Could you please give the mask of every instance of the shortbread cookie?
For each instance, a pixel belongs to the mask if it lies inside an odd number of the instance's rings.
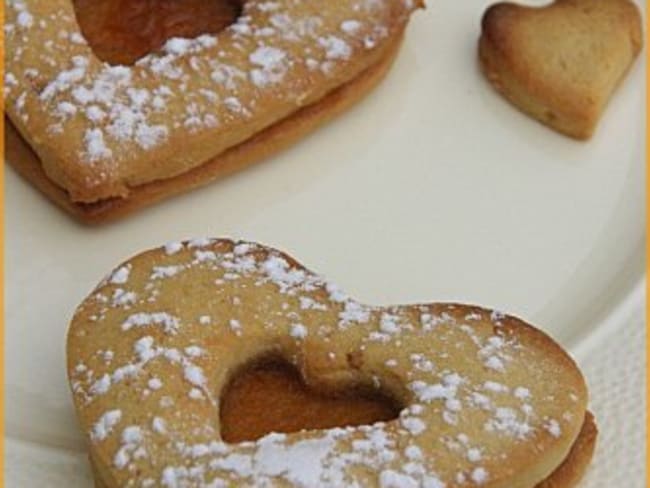
[[[86,224],[100,224],[123,217],[137,210],[166,198],[203,185],[234,172],[252,163],[279,152],[350,107],[368,93],[370,89],[380,82],[388,71],[397,53],[400,41],[398,40],[387,58],[367,70],[355,79],[332,92],[319,102],[303,108],[290,117],[268,128],[245,142],[227,150],[220,155],[195,168],[175,177],[142,185],[131,190],[128,198],[112,198],[93,203],[73,202],[66,191],[48,178],[37,156],[10,124],[6,124],[5,140],[7,161],[23,176],[57,205]]]
[[[559,132],[578,139],[590,138],[609,100],[639,54],[642,43],[641,17],[637,7],[629,0],[557,0],[550,5],[539,8],[527,7],[510,3],[500,3],[489,8],[483,17],[481,38],[479,43],[480,61],[486,76],[499,92],[524,112]]]
[[[170,38],[158,52],[149,54],[132,66],[112,66],[99,60],[82,35],[70,0],[46,2],[11,0],[7,9],[6,111],[12,123],[37,156],[48,184],[32,180],[56,200],[67,199],[65,206],[84,216],[87,206],[92,219],[99,220],[96,207],[120,210],[131,205],[114,202],[134,198],[131,208],[201,184],[250,163],[285,146],[358,99],[379,81],[393,58],[411,12],[422,5],[416,0],[346,0],[338,3],[247,0],[236,22],[217,34],[188,39]],[[25,163],[11,161],[20,167]]]
[[[549,337],[514,317],[472,306],[453,304],[370,307],[354,300],[283,253],[260,245],[226,240],[199,239],[145,252],[117,267],[77,309],[67,336],[68,373],[78,416],[85,433],[98,486],[321,486],[434,487],[475,486],[519,488],[575,486],[590,459],[597,432],[587,410],[587,391],[583,377],[571,358]],[[241,368],[269,358],[297,368],[305,383],[314,391],[330,395],[348,391],[374,391],[392,399],[397,408],[395,418],[372,424],[268,434],[254,441],[227,444],[222,437],[220,408],[229,386]],[[269,401],[266,416],[293,416],[300,405],[289,406]]]

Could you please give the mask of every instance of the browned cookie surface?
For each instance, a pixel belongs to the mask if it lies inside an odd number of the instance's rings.
[[[69,193],[72,202],[90,203],[129,195],[132,188],[182,175],[251,138],[307,106],[315,104],[387,57],[402,34],[411,13],[422,4],[413,0],[348,0],[340,1],[246,0],[236,21],[224,28],[215,19],[215,32],[192,38],[170,38],[157,50],[128,65],[112,65],[102,61],[94,49],[99,49],[93,28],[105,25],[98,18],[92,23],[88,44],[77,18],[86,18],[85,1],[78,0],[79,11],[70,0],[8,2],[7,14],[6,107],[12,123],[37,154],[48,178]],[[178,33],[168,25],[169,18],[139,12],[139,5],[131,22],[152,21],[140,32],[153,46],[160,43],[163,36]],[[182,17],[176,26],[177,12],[171,11],[172,26],[183,31],[193,22],[202,23],[205,16]],[[98,12],[114,9],[118,0],[97,2]],[[156,9],[169,2],[145,2],[141,4]],[[128,23],[132,7],[128,8],[122,21]],[[190,0],[183,0],[187,8],[198,7]]]
[[[357,483],[363,486],[476,486],[530,488],[549,478],[567,459],[585,422],[587,393],[582,376],[572,360],[546,335],[517,319],[496,312],[459,304],[437,304],[385,307],[369,307],[354,300],[283,253],[255,244],[206,239],[174,244],[139,255],[116,269],[84,302],[75,314],[68,336],[68,368],[77,412],[88,439],[95,468],[107,486],[123,486],[129,482],[178,486],[263,486],[339,486]],[[253,442],[229,443],[224,440],[220,411],[230,383],[242,367],[271,356],[294,366],[306,385],[314,392],[370,392],[390,398],[400,408],[397,416],[378,423],[283,434],[269,434]],[[277,414],[278,401],[268,403],[269,415]]]
[[[546,7],[534,8],[512,3],[500,3],[491,7],[484,15],[479,46],[480,60],[486,76],[495,87],[518,108],[556,130],[576,138],[585,139],[591,136],[608,102],[640,51],[642,42],[641,18],[638,9],[631,0],[557,0]]]
[[[58,206],[82,222],[90,224],[99,224],[118,219],[159,201],[197,187],[207,184],[281,151],[318,127],[349,108],[364,96],[383,79],[394,61],[402,38],[396,38],[385,57],[351,81],[336,89],[317,102],[303,108],[244,142],[228,149],[223,153],[186,172],[174,177],[129,188],[129,195],[90,203],[74,202],[67,191],[48,178],[37,155],[20,136],[9,122],[5,136],[8,162],[24,177]]]
[[[573,488],[579,484],[592,458],[596,443],[598,432],[593,415],[588,411],[584,423],[579,435],[571,449],[569,454],[558,468],[547,478],[534,488]],[[95,488],[108,488],[101,479],[98,470],[93,466],[93,473],[95,477]]]

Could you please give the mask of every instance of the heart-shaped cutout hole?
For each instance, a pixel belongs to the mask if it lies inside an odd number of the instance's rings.
[[[376,389],[365,387],[359,387],[333,392],[326,392],[313,389],[306,385],[298,369],[284,359],[268,358],[247,365],[234,375],[221,397],[220,415],[221,437],[225,442],[232,443],[257,440],[272,432],[288,433],[306,430],[315,430],[349,426],[368,425],[381,421],[397,419],[401,408],[397,401]]]
[[[168,39],[176,37],[193,38],[203,34],[212,34],[217,33],[234,23],[241,13],[244,0],[73,0],[74,7],[79,25],[83,34],[97,57],[103,61],[113,64],[131,65],[147,54],[160,48]]]

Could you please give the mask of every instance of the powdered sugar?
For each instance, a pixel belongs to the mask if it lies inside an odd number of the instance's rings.
[[[296,339],[304,339],[306,338],[308,334],[308,330],[304,325],[300,324],[295,324],[291,326],[289,334],[292,337]]]
[[[101,159],[109,159],[112,155],[112,151],[105,145],[104,134],[100,129],[88,129],[85,133],[84,140],[86,147],[89,162],[94,162]]]
[[[124,284],[128,281],[130,273],[130,266],[126,265],[119,268],[113,273],[110,279],[110,283],[115,284]]]
[[[287,68],[286,63],[287,54],[283,50],[273,47],[262,46],[249,55],[250,62],[257,67],[250,72],[251,79],[256,86],[261,87],[274,83],[278,83],[282,80]]]
[[[181,251],[184,247],[182,242],[168,242],[164,247],[165,251],[167,255],[173,255]]]
[[[144,440],[141,426],[127,426],[122,432],[120,449],[116,452],[113,463],[115,467],[120,470],[126,468],[132,460],[136,460],[141,458],[146,457],[146,451],[142,445]]]
[[[114,427],[120,422],[122,415],[121,410],[116,409],[105,412],[94,425],[90,435],[91,440],[96,441],[102,441],[112,432]]]
[[[477,467],[472,471],[471,476],[471,480],[478,485],[480,485],[485,484],[488,480],[489,476],[487,472],[484,468],[480,467]]]
[[[33,17],[28,11],[24,10],[19,13],[17,17],[17,25],[23,29],[27,29],[33,26],[34,24],[34,19]]]
[[[191,487],[235,484],[265,486],[279,480],[291,486],[344,486],[371,482],[382,486],[442,488],[456,483],[476,487],[490,482],[498,466],[520,442],[528,442],[534,433],[560,438],[568,421],[566,402],[575,391],[565,391],[566,386],[536,379],[527,385],[522,381],[539,373],[525,358],[527,343],[519,343],[517,336],[495,329],[488,312],[474,314],[470,321],[465,307],[440,305],[380,308],[359,304],[324,279],[306,270],[283,254],[254,244],[204,239],[173,244],[121,267],[93,295],[83,313],[97,317],[92,321],[75,322],[70,332],[84,351],[70,375],[77,406],[83,413],[90,407],[112,413],[104,418],[94,415],[87,425],[89,438],[98,443],[114,435],[107,457],[125,485],[139,469],[153,485]],[[229,370],[256,358],[258,353],[278,350],[279,343],[298,370],[318,375],[326,363],[336,371],[389,391],[397,377],[402,384],[406,403],[395,421],[370,425],[282,435],[272,433],[254,442],[225,445],[213,420],[200,413],[216,407]],[[108,364],[105,346],[98,351],[94,344],[106,342],[108,330],[113,338]],[[491,357],[501,360],[506,370],[485,368]],[[170,465],[157,464],[162,445]],[[503,446],[503,459],[492,450],[494,445]],[[132,293],[137,299],[122,302],[119,298]],[[382,343],[370,341],[374,334],[382,334]],[[506,374],[510,367],[517,369],[518,375]],[[555,405],[560,397],[566,400],[561,407]],[[543,391],[553,389],[553,399]]]
[[[356,33],[361,27],[362,26],[361,22],[360,22],[356,20],[346,20],[341,23],[341,30],[347,34],[352,35]]]
[[[203,371],[200,367],[190,364],[186,364],[184,368],[184,378],[189,382],[194,385],[198,387],[204,387],[206,384],[206,380]]]
[[[134,327],[141,327],[153,325],[162,326],[165,333],[174,334],[177,330],[180,324],[180,322],[178,318],[165,312],[155,312],[153,313],[139,312],[129,316],[121,325],[123,331],[127,331]]]
[[[558,421],[554,419],[549,419],[545,425],[544,427],[548,433],[550,433],[553,437],[558,438],[562,435],[562,430]]]
[[[325,55],[327,60],[335,60],[346,59],[350,57],[352,53],[352,50],[349,45],[343,40],[335,36],[327,36],[319,39],[319,45],[325,49]]]
[[[364,22],[348,17],[359,8],[356,1],[345,1],[336,9],[322,9],[315,13],[296,2],[261,2],[245,7],[245,13],[231,26],[220,34],[199,36],[193,39],[169,38],[158,52],[148,54],[131,66],[110,66],[97,59],[82,34],[74,16],[44,9],[28,8],[33,0],[12,2],[6,26],[9,53],[6,83],[10,100],[8,107],[14,106],[21,93],[14,94],[14,87],[22,87],[22,97],[40,97],[42,116],[52,137],[64,131],[81,130],[75,150],[82,161],[98,166],[97,179],[107,178],[106,168],[118,168],[117,162],[130,161],[153,149],[173,143],[173,134],[184,127],[192,133],[210,131],[218,138],[221,133],[216,129],[234,117],[250,119],[266,115],[264,105],[257,102],[282,82],[291,87],[283,91],[281,115],[297,109],[295,99],[323,97],[323,77],[347,72],[343,78],[349,77],[347,62],[356,52],[348,37],[364,36],[373,39],[373,46],[388,36],[388,25],[403,25],[415,7],[388,0],[379,0],[374,7],[363,12]],[[38,72],[40,91],[33,96],[27,89],[31,87],[27,74]],[[30,36],[37,26],[50,36],[44,47]],[[302,69],[308,57],[319,76],[306,80]],[[300,85],[299,98],[292,89]],[[359,56],[365,50],[358,46]]]

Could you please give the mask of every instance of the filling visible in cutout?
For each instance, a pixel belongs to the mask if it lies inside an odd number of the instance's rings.
[[[244,368],[236,374],[222,395],[220,409],[221,436],[225,442],[232,443],[256,440],[272,432],[286,433],[350,426],[369,425],[379,421],[389,421],[398,417],[400,407],[395,400],[380,392],[369,388],[354,388],[334,393],[314,391],[306,385],[299,371],[287,361],[273,359],[256,362]]]
[[[169,38],[193,38],[203,34],[215,34],[234,23],[241,13],[244,0],[73,0],[76,16],[82,32],[98,58],[110,64],[131,65],[146,54],[159,49]]]

